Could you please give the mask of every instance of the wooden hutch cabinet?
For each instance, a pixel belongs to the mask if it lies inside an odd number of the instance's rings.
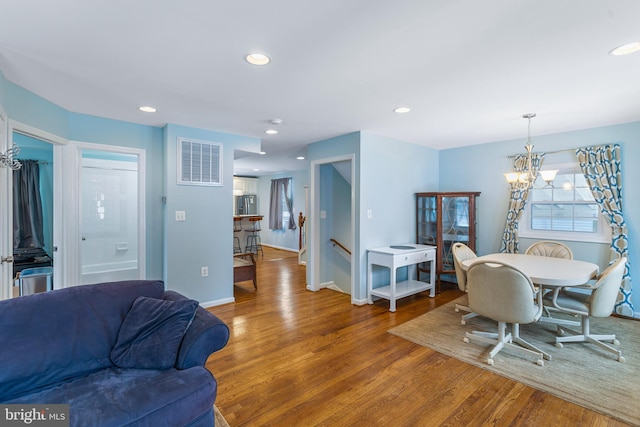
[[[440,293],[441,275],[445,274],[455,274],[452,250],[452,245],[456,242],[464,243],[476,253],[476,199],[481,192],[427,192],[425,193],[416,193],[416,243],[436,246],[436,282],[437,292]],[[429,263],[425,263],[418,271],[429,273]]]

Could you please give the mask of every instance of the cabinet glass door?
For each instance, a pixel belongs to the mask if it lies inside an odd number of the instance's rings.
[[[417,201],[418,225],[418,244],[432,245],[436,246],[436,241],[438,229],[437,224],[437,197],[419,197]]]
[[[442,197],[442,244],[443,270],[453,270],[454,268],[452,249],[452,245],[457,242],[461,242],[468,245],[469,239],[469,197]]]

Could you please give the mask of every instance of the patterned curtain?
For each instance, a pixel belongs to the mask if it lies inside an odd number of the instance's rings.
[[[578,148],[576,152],[582,171],[591,189],[593,195],[603,215],[611,227],[612,239],[610,254],[610,264],[621,256],[628,256],[628,243],[627,228],[622,211],[622,179],[620,155],[620,147],[617,143],[609,145]],[[616,313],[625,316],[634,317],[634,310],[631,298],[632,291],[629,260],[627,262],[615,308]]]
[[[514,253],[518,253],[518,224],[523,212],[529,192],[529,187],[512,187],[510,189],[510,197],[509,208],[507,214],[506,224],[503,236],[500,252]],[[527,168],[527,155],[517,155],[514,161],[514,172],[524,172]],[[532,172],[537,175],[541,165],[544,153],[532,154]]]

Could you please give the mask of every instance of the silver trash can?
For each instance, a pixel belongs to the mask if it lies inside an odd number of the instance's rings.
[[[19,278],[19,286],[20,296],[30,295],[32,294],[49,291],[53,289],[53,283],[52,279],[53,275],[53,267],[37,267],[35,268],[28,268],[21,271]]]

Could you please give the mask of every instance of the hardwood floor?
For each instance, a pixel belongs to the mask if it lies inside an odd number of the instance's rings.
[[[218,380],[218,395],[216,404],[231,426],[505,426],[520,425],[543,426],[626,426],[623,423],[389,334],[387,330],[458,297],[459,291],[445,288],[435,299],[427,298],[426,292],[399,300],[396,313],[388,312],[388,301],[378,301],[372,305],[356,307],[350,303],[350,296],[326,289],[315,292],[306,291],[305,267],[297,265],[296,253],[264,247],[264,257],[258,257],[258,290],[254,291],[252,282],[243,282],[235,287],[235,303],[210,308],[211,312],[226,322],[232,331],[228,346],[210,357],[206,365]]]

